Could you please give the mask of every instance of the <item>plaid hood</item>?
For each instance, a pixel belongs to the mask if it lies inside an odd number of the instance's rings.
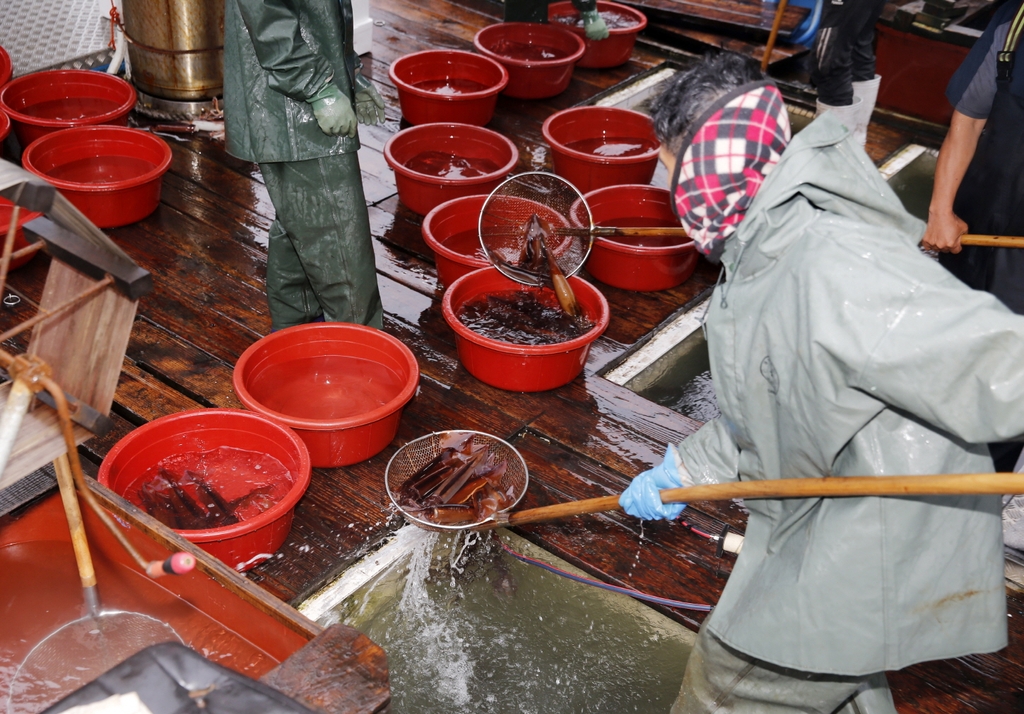
[[[734,233],[769,172],[779,160],[791,137],[788,115],[781,94],[771,81],[761,81],[740,86],[718,99],[694,122],[691,131],[684,135],[670,188],[676,213],[682,224],[688,228],[698,250],[714,262],[719,261],[726,239]]]

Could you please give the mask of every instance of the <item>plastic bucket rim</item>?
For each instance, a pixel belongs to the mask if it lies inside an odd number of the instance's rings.
[[[297,325],[279,330],[265,336],[248,347],[238,359],[233,370],[232,379],[233,388],[240,401],[250,410],[276,420],[293,429],[317,432],[345,430],[368,426],[386,419],[398,412],[414,397],[419,384],[420,372],[415,356],[405,344],[382,330],[352,323],[325,322]],[[332,420],[313,420],[286,414],[269,409],[252,396],[245,384],[243,375],[250,362],[254,361],[259,353],[280,340],[281,335],[289,336],[298,332],[332,329],[331,325],[362,329],[356,331],[370,330],[382,337],[384,341],[397,347],[410,369],[410,376],[400,392],[385,404],[364,414]]]
[[[495,96],[505,89],[509,80],[508,70],[500,63],[488,56],[460,50],[438,50],[425,50],[405,55],[395,60],[389,67],[389,77],[397,88],[419,98],[447,102],[460,102],[484,99]],[[488,62],[499,70],[501,78],[497,84],[480,91],[449,95],[444,95],[421,89],[407,82],[398,76],[396,66],[400,68],[403,61],[411,61],[411,57],[418,59],[426,55],[457,55],[466,59],[470,57]]]
[[[56,69],[30,73],[11,80],[0,88],[0,110],[8,114],[14,121],[31,126],[57,129],[79,127],[101,124],[117,118],[130,112],[137,102],[137,92],[131,84],[120,78],[91,70],[73,69]],[[12,88],[17,89],[30,78],[35,79],[36,75],[45,74],[52,76],[57,73],[83,77],[88,76],[92,79],[97,76],[108,78],[99,80],[100,84],[114,80],[122,83],[130,90],[128,99],[116,108],[102,114],[70,120],[60,120],[24,114],[9,106],[5,95]],[[114,82],[111,86],[122,86]]]
[[[491,264],[488,260],[480,258],[474,258],[450,249],[435,237],[429,227],[443,211],[450,210],[461,203],[470,203],[475,199],[480,200],[480,210],[476,211],[478,215],[490,194],[473,194],[468,196],[463,196],[448,200],[436,206],[425,216],[421,225],[424,241],[435,253],[439,253],[446,258],[464,265],[478,265],[483,268]],[[477,234],[479,239],[478,223],[474,222],[477,227]]]
[[[483,54],[502,64],[518,68],[556,68],[576,63],[582,57],[586,50],[586,44],[582,38],[568,29],[543,23],[505,22],[488,26],[477,32],[473,40],[474,46]],[[493,34],[501,32],[502,28],[515,29],[515,26],[528,26],[547,29],[536,29],[537,32],[553,31],[567,34],[575,39],[578,45],[576,50],[567,57],[550,60],[522,60],[501,55],[486,47],[480,40],[481,36],[488,37]]]
[[[100,484],[113,491],[109,476],[113,468],[112,464],[125,449],[135,444],[134,440],[158,428],[170,420],[190,420],[197,417],[229,415],[247,419],[254,419],[279,430],[296,450],[298,457],[297,473],[288,491],[283,498],[265,511],[250,519],[218,528],[189,530],[181,529],[172,529],[191,542],[200,543],[226,540],[254,532],[273,523],[292,510],[305,493],[311,481],[312,469],[308,448],[299,436],[286,425],[253,411],[227,408],[200,408],[173,413],[153,420],[135,429],[116,443],[102,460],[97,478]]]
[[[7,51],[0,45],[0,88],[10,80],[13,73],[13,64]]]
[[[449,286],[442,298],[442,312],[445,319],[456,335],[498,353],[540,357],[562,354],[579,350],[591,345],[607,328],[610,322],[610,308],[604,295],[588,282],[576,276],[567,278],[575,289],[582,285],[596,297],[601,309],[593,328],[579,337],[563,342],[545,345],[519,345],[489,338],[475,332],[461,323],[452,307],[452,296],[457,293],[461,283],[470,282],[476,275],[492,270],[510,283],[510,289],[527,291],[539,289],[517,283],[505,276],[492,266],[473,271],[460,277]]]
[[[600,14],[601,9],[616,9],[637,19],[637,24],[619,28],[608,28],[608,32],[612,36],[631,34],[637,34],[647,27],[648,21],[646,15],[632,7],[620,3],[597,0],[597,10]],[[572,6],[571,0],[567,0],[563,2],[557,2],[549,4],[549,17],[579,13]],[[570,31],[582,35],[586,31],[581,28],[567,27]],[[559,12],[566,8],[572,8],[572,12]]]
[[[168,170],[173,157],[172,151],[166,142],[148,132],[133,128],[107,125],[95,125],[64,128],[41,136],[26,147],[22,155],[22,164],[25,169],[43,178],[57,188],[85,193],[107,193],[121,191],[141,186],[162,177]],[[139,138],[161,148],[157,151],[163,155],[160,162],[144,174],[128,179],[123,179],[117,182],[81,183],[52,177],[34,164],[35,154],[48,148],[49,143],[89,134],[117,134]]]
[[[453,186],[464,187],[498,181],[513,170],[519,159],[518,149],[512,141],[503,135],[487,128],[469,124],[450,122],[433,122],[408,127],[391,136],[384,145],[384,155],[387,163],[397,173],[406,178],[434,186]],[[393,146],[400,137],[407,139],[415,132],[443,126],[485,132],[484,136],[497,137],[506,148],[510,149],[511,157],[502,167],[493,172],[476,177],[456,179],[429,176],[412,171],[394,157]]]
[[[647,116],[634,110],[612,107],[587,106],[572,107],[558,111],[547,118],[542,125],[542,136],[552,149],[574,159],[590,163],[611,165],[643,163],[652,159],[657,159],[660,153],[660,144],[657,140],[654,148],[646,152],[626,157],[602,156],[577,151],[560,142],[552,136],[550,126],[558,120],[571,115],[583,113],[594,113],[598,111],[603,114],[624,113],[650,121]]]

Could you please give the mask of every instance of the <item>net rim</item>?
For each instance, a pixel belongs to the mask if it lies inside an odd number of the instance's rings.
[[[423,528],[436,531],[460,531],[475,528],[493,521],[498,513],[506,513],[516,507],[525,495],[529,484],[529,470],[521,453],[507,441],[492,434],[476,430],[457,429],[432,432],[407,442],[393,454],[386,465],[385,474],[385,489],[389,499],[394,506],[406,519]],[[398,503],[390,481],[396,459],[422,442],[429,439],[440,440],[441,436],[453,434],[463,435],[468,434],[479,435],[494,443],[503,447],[518,460],[523,472],[522,485],[514,500],[508,507],[485,519],[475,522],[450,525],[435,523],[412,515]]]
[[[566,186],[574,192],[585,213],[587,225],[583,226],[588,232],[586,247],[578,263],[570,271],[559,265],[566,278],[574,276],[583,268],[592,250],[594,241],[593,232],[595,227],[591,210],[585,196],[576,186],[566,179],[554,173],[546,171],[529,171],[510,176],[505,179],[489,193],[481,208],[477,223],[477,232],[481,248],[490,265],[507,277],[519,283],[538,287],[542,283],[534,283],[523,280],[522,276],[504,266],[496,264],[492,257],[492,252],[488,247],[484,239],[484,217],[491,202],[496,195],[500,195],[503,188],[510,183],[522,180],[527,177],[535,176],[554,180]]]

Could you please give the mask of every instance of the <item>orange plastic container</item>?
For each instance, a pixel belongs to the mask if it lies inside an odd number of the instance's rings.
[[[441,203],[458,197],[491,192],[509,175],[519,160],[518,150],[511,140],[492,130],[468,124],[454,123],[434,123],[408,127],[393,135],[384,145],[384,156],[389,166],[394,170],[399,199],[411,210],[424,216]]]
[[[404,407],[416,393],[419,381],[419,366],[411,350],[396,338],[372,327],[340,322],[325,322],[294,326],[267,335],[246,349],[237,362],[233,374],[233,387],[239,399],[247,408],[292,427],[308,447],[312,465],[318,467],[337,467],[361,462],[379,453],[394,439]]]
[[[309,485],[311,470],[309,454],[302,440],[289,428],[259,414],[239,409],[203,409],[183,412],[159,418],[132,431],[115,445],[103,460],[97,478],[102,485],[131,500],[130,494],[145,473],[170,457],[205,452],[225,447],[266,454],[280,461],[286,468],[291,479],[284,497],[262,513],[234,524],[216,528],[197,530],[177,530],[181,535],[237,570],[246,570],[269,557],[281,546],[290,530],[295,506]],[[251,474],[220,469],[202,475],[211,488],[227,501],[245,497],[252,489]]]
[[[389,76],[396,88],[403,117],[412,125],[441,122],[456,122],[483,126],[493,118],[498,96],[508,83],[508,73],[500,63],[482,55],[456,50],[427,50],[402,56],[390,65]]]
[[[626,237],[596,237],[585,267],[592,277],[611,286],[634,291],[657,291],[672,288],[686,281],[696,269],[698,254],[692,240],[669,236],[636,238]],[[609,186],[589,193],[585,196],[595,226],[628,227],[652,227],[661,226],[678,228],[680,224],[672,209],[669,190],[648,185]]]
[[[523,285],[506,277],[495,268],[491,267],[466,274],[449,286],[442,299],[442,309],[445,320],[454,331],[460,362],[473,376],[489,385],[509,391],[532,392],[553,389],[569,383],[579,375],[585,365],[591,344],[607,329],[610,317],[608,302],[596,288],[580,278],[570,276],[569,281],[582,312],[595,326],[585,334],[567,342],[543,345],[521,345],[490,339],[471,330],[458,319],[457,314],[463,304],[481,295],[514,290],[538,291],[543,289]]]
[[[43,178],[58,188],[64,196],[100,228],[110,228],[129,224],[143,219],[159,206],[163,176],[170,166],[172,154],[164,140],[146,131],[114,126],[86,126],[57,131],[43,136],[28,146],[23,153],[22,162],[25,169]]]
[[[556,96],[567,88],[571,80],[574,67],[585,51],[584,41],[564,27],[539,23],[505,22],[483,28],[474,36],[474,45],[478,52],[502,64],[509,73],[509,81],[503,92],[506,96],[522,99],[538,99]]]
[[[32,220],[41,216],[43,214],[20,208],[13,248],[13,252],[29,246],[22,229],[25,224]],[[0,197],[0,236],[5,236],[10,225],[10,220],[13,214],[13,204],[7,199]],[[34,257],[35,253],[10,261],[9,270],[13,270],[25,264]]]
[[[110,124],[123,126],[127,124],[127,116],[136,103],[136,92],[132,85],[121,78],[98,71],[84,70],[51,70],[25,75],[10,81],[0,89],[0,108],[12,119],[14,131],[22,148],[50,132],[71,127],[90,125]]]
[[[554,171],[585,193],[610,185],[645,184],[650,182],[657,166],[660,145],[649,117],[639,112],[612,107],[582,106],[563,110],[549,116],[541,127],[544,138],[550,147]]]
[[[609,22],[609,35],[606,39],[597,41],[586,38],[580,14],[573,6],[571,2],[558,2],[550,4],[548,10],[548,21],[565,26],[584,40],[586,50],[575,66],[583,68],[608,68],[618,66],[628,61],[631,56],[638,35],[647,25],[647,17],[638,10],[618,3],[598,1],[597,6],[598,14],[609,15],[620,22]]]
[[[479,220],[482,208],[488,195],[474,195],[454,199],[441,204],[430,211],[420,225],[424,240],[434,252],[438,278],[441,288],[446,288],[461,276],[491,265],[484,255],[479,235]]]

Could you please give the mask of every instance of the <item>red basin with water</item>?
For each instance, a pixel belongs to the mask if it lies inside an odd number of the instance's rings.
[[[585,51],[584,41],[564,27],[538,23],[505,22],[485,27],[474,36],[474,45],[478,52],[502,64],[509,73],[509,81],[503,92],[506,96],[523,99],[538,99],[556,96],[567,88],[571,80],[574,67]]]
[[[13,252],[29,246],[28,242],[24,235],[23,226],[30,221],[41,216],[43,214],[20,208],[14,242]],[[14,205],[8,200],[0,196],[0,235],[5,239],[13,213]],[[9,266],[9,270],[13,270],[25,264],[34,257],[34,253],[12,260]],[[0,245],[0,251],[2,251],[2,245]]]
[[[3,144],[11,130],[11,122],[5,113],[0,109],[0,158],[3,158]]]
[[[255,514],[230,525],[203,529],[175,529],[180,534],[236,570],[244,571],[270,557],[282,544],[290,531],[295,506],[309,485],[311,470],[309,454],[303,442],[291,429],[259,414],[239,409],[203,409],[183,412],[162,417],[137,428],[119,441],[103,460],[97,478],[101,484],[141,507],[139,491],[143,481],[163,468],[175,477],[189,467],[222,499]],[[257,490],[279,500],[257,514],[250,497]]]
[[[607,328],[610,317],[608,302],[596,288],[580,278],[570,276],[569,281],[583,314],[595,326],[582,336],[565,342],[543,345],[520,345],[488,338],[466,327],[457,317],[458,310],[467,302],[478,296],[514,290],[531,291],[550,290],[523,285],[510,279],[492,267],[469,273],[455,281],[444,294],[442,304],[444,319],[455,332],[459,361],[477,379],[500,389],[523,392],[543,391],[563,386],[578,376],[584,367],[591,345]]]
[[[518,161],[519,154],[515,144],[499,133],[479,126],[457,123],[433,123],[406,128],[393,135],[384,146],[385,160],[394,171],[399,198],[411,210],[424,216],[441,203],[458,197],[491,192],[508,176]]]
[[[441,122],[456,122],[481,126],[487,124],[493,116],[499,94],[509,82],[508,73],[500,63],[479,54],[454,50],[428,50],[402,56],[390,65],[389,75],[397,90],[403,117],[412,125]]]
[[[371,327],[341,322],[327,322],[294,326],[267,335],[250,346],[237,361],[233,374],[233,387],[239,399],[247,408],[292,427],[308,447],[312,466],[331,467],[349,465],[369,459],[384,449],[395,438],[403,409],[416,393],[419,380],[418,364],[410,349],[391,335]]]
[[[692,275],[697,265],[698,254],[692,240],[667,235],[656,237],[596,237],[585,268],[594,278],[611,286],[634,291],[657,291],[672,288],[682,283]],[[654,227],[659,226],[679,228],[680,224],[673,211],[668,190],[648,185],[627,185],[607,187],[587,194],[586,201],[590,208],[594,225],[616,227]]]
[[[580,13],[574,8],[571,2],[558,2],[550,4],[548,10],[548,18],[550,22],[565,26],[584,40],[586,50],[575,66],[583,68],[608,68],[618,66],[628,61],[632,53],[638,34],[647,26],[647,18],[643,13],[633,8],[616,3],[599,1],[596,8],[609,27],[609,35],[606,39],[597,41],[586,38]]]
[[[111,126],[89,126],[66,129],[46,135],[29,145],[22,154],[22,162],[25,169],[41,177],[58,188],[64,196],[100,228],[110,228],[129,224],[143,219],[155,210],[159,204],[163,177],[171,164],[171,151],[163,139],[143,130]]]
[[[136,93],[131,84],[120,78],[103,72],[87,70],[52,70],[27,74],[11,81],[0,89],[0,109],[11,118],[14,131],[22,148],[50,132],[71,127],[90,125],[110,124],[123,126],[127,124],[127,116],[136,103]]]
[[[437,206],[424,218],[421,228],[423,239],[434,252],[438,278],[441,287],[445,288],[462,276],[490,265],[483,252],[479,235],[479,221],[482,208],[487,199],[488,195],[472,195],[451,200]]]
[[[657,165],[660,145],[650,118],[640,112],[612,107],[583,106],[559,111],[549,117],[542,126],[542,133],[551,150],[554,171],[585,193],[611,185],[650,183]]]

